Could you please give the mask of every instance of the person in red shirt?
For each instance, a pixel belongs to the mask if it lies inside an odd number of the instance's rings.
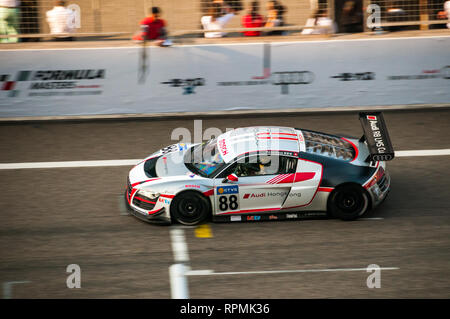
[[[160,15],[161,11],[158,7],[151,7],[151,14],[140,22],[141,27],[141,31],[133,37],[133,40],[138,41],[149,40],[154,40],[158,41],[162,43],[167,39],[166,22],[162,19],[160,19]]]
[[[242,17],[242,26],[246,28],[250,28],[263,27],[264,25],[264,18],[258,13],[259,9],[259,5],[258,1],[253,1],[250,8],[250,12]],[[261,35],[261,31],[247,31],[243,32],[244,36],[259,36]]]

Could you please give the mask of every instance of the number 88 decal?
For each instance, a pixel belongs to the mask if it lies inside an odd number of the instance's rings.
[[[235,210],[238,208],[238,203],[237,199],[238,199],[236,195],[230,195],[229,197],[227,196],[220,196],[219,199],[219,207],[220,211]]]
[[[239,191],[238,186],[221,186],[216,189],[217,200],[216,205],[218,211],[222,213],[225,212],[238,210],[239,206],[239,196],[238,198]]]

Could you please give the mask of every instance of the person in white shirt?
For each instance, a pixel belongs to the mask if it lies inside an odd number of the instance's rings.
[[[50,29],[51,34],[54,35],[54,40],[67,41],[72,41],[74,38],[68,34],[75,32],[75,13],[71,10],[65,7],[65,1],[61,0],[55,2],[54,8],[46,13],[47,19]]]
[[[313,17],[307,19],[305,27],[302,31],[302,35],[313,34],[328,34],[336,32],[336,26],[332,19],[328,18],[328,14],[326,9],[317,9]],[[309,27],[313,27],[313,26],[321,28],[306,28]]]
[[[207,15],[201,18],[201,22],[204,30],[211,30],[211,31],[223,29],[228,22],[235,16],[234,10],[228,7],[228,13],[221,15],[222,6],[218,3],[212,3]],[[207,38],[217,38],[222,37],[227,34],[223,32],[205,32],[204,36]]]
[[[0,0],[0,35],[17,35],[19,28],[19,11],[18,6],[20,5],[20,1],[14,0]],[[15,43],[20,40],[16,37],[9,38],[1,38],[0,43]]]

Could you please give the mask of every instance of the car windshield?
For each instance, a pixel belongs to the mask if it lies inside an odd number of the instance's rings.
[[[225,166],[225,163],[218,149],[217,142],[217,138],[207,141],[192,148],[191,147],[191,152],[187,152],[185,156],[185,163],[187,168],[193,172],[200,175],[204,177],[211,177],[219,170]]]

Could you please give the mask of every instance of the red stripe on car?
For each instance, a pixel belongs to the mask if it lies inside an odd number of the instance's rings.
[[[210,190],[209,190],[205,192],[202,193],[206,196],[210,196],[214,195],[214,190],[212,189]]]
[[[359,152],[358,149],[354,143],[347,139],[342,137],[341,139],[342,139],[347,142],[351,144],[355,151],[355,155],[351,162],[355,160],[358,156]]]

